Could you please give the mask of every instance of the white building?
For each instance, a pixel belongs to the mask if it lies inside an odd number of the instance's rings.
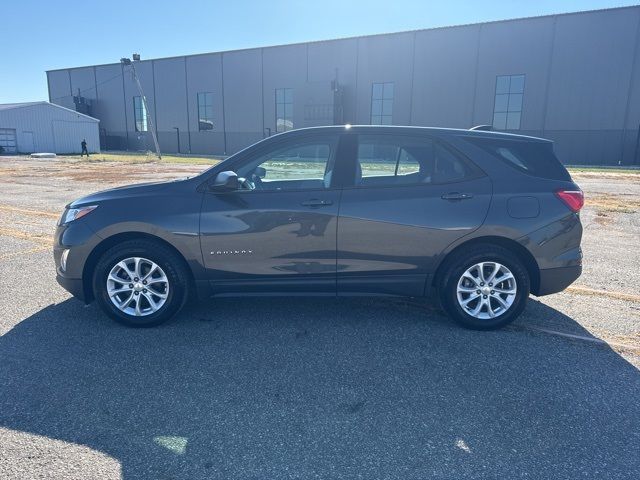
[[[41,101],[25,103],[0,104],[0,143],[3,153],[19,153],[50,152],[60,154],[81,153],[81,140],[86,139],[89,152],[100,152],[99,129],[99,120],[59,105]]]

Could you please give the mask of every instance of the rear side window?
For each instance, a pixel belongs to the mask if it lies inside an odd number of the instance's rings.
[[[423,137],[399,135],[359,135],[356,171],[356,185],[364,187],[371,186],[421,184],[436,184],[460,181],[477,174],[462,157],[444,146],[438,141]]]
[[[483,149],[502,162],[524,173],[537,177],[556,180],[570,180],[570,175],[554,154],[552,143],[548,142],[502,139],[477,137],[465,139],[471,143]]]

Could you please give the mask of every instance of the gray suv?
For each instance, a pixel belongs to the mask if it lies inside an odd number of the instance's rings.
[[[53,245],[58,282],[80,300],[97,302],[112,319],[131,326],[157,326],[175,315],[189,298],[260,295],[388,295],[436,298],[450,317],[469,329],[494,329],[510,323],[522,312],[530,293],[539,296],[561,291],[581,275],[581,225],[578,213],[583,204],[583,194],[554,154],[550,140],[487,131],[385,126],[337,126],[295,130],[260,141],[195,177],[176,181],[122,187],[90,195],[69,203],[59,223]]]

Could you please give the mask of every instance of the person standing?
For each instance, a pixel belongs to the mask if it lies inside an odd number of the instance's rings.
[[[86,139],[83,139],[81,143],[81,147],[82,149],[81,154],[81,158],[86,152],[87,159],[89,156],[89,152],[88,154]]]

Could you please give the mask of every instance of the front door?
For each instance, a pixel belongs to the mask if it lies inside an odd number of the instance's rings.
[[[336,295],[336,232],[340,190],[332,185],[332,173],[337,153],[338,135],[312,134],[307,136],[294,135],[286,140],[274,140],[253,153],[247,154],[225,166],[227,170],[232,169],[245,181],[242,189],[229,192],[218,192],[211,190],[205,193],[202,208],[200,233],[202,253],[214,294],[315,292]]]
[[[426,280],[433,274],[436,261],[447,246],[478,228],[485,218],[491,199],[491,183],[485,175],[454,151],[439,141],[426,136],[383,134],[379,135],[358,135],[357,155],[354,162],[355,178],[351,187],[345,186],[341,201],[338,237],[338,294],[375,293],[419,296],[423,294]]]

